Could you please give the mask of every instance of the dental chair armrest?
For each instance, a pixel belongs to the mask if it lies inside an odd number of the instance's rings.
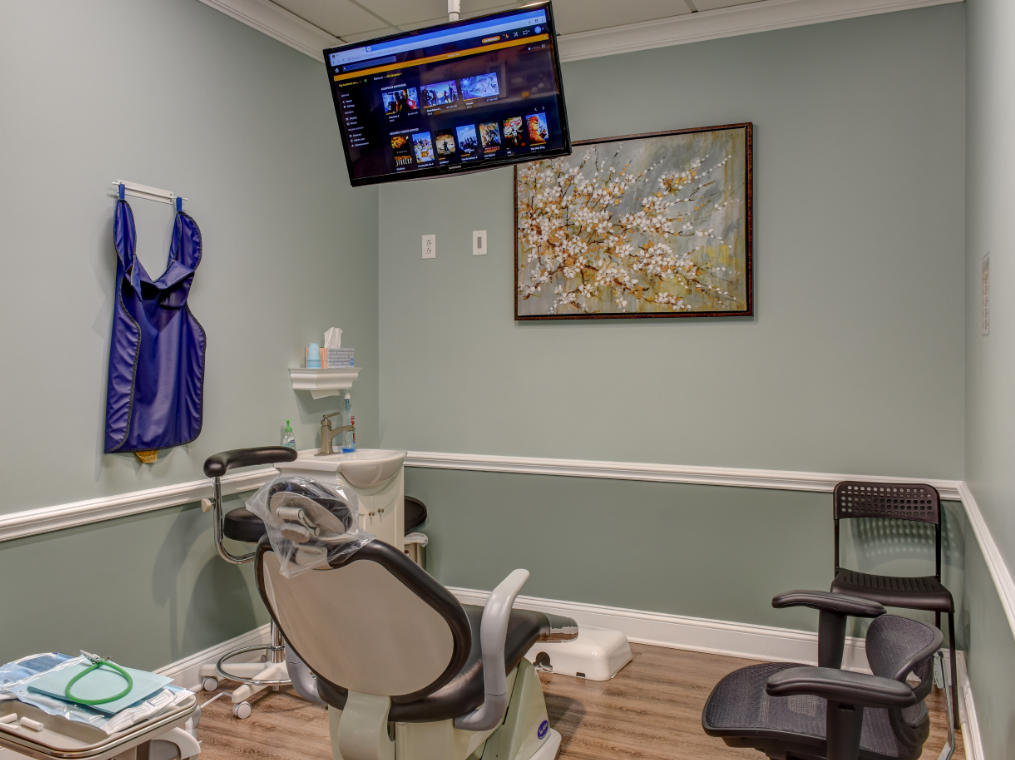
[[[861,707],[901,708],[915,704],[920,700],[913,689],[901,681],[867,674],[820,667],[800,666],[779,671],[768,678],[766,686],[767,693],[772,696],[812,695],[834,702]]]
[[[203,469],[206,476],[211,477],[220,477],[232,468],[263,464],[292,461],[297,458],[297,452],[289,447],[277,446],[259,447],[229,450],[211,455],[204,462]]]
[[[866,617],[878,617],[886,612],[885,607],[877,602],[863,598],[822,591],[802,590],[795,590],[776,595],[772,601],[772,606],[776,608],[804,606],[819,610],[818,641],[818,666],[838,669],[841,665],[845,641],[846,622],[847,616]]]
[[[878,617],[886,612],[885,607],[878,602],[864,598],[829,592],[809,590],[793,590],[776,595],[772,600],[772,607],[777,608],[803,606],[844,615],[860,617]]]
[[[509,698],[505,668],[505,654],[507,630],[514,601],[529,577],[529,571],[517,568],[505,578],[492,592],[484,608],[480,626],[481,649],[484,683],[484,701],[478,708],[453,720],[456,728],[474,731],[481,731],[494,728],[502,722],[508,706]]]

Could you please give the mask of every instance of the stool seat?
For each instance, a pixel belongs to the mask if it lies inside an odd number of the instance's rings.
[[[252,543],[257,543],[266,533],[266,528],[260,518],[245,508],[238,508],[225,513],[223,520],[223,535],[233,540]]]
[[[953,597],[946,587],[934,576],[913,577],[873,575],[843,568],[839,570],[831,585],[830,591],[872,599],[885,605],[910,609],[950,613],[954,611]]]

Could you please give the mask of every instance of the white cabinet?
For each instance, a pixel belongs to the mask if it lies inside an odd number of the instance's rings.
[[[297,475],[348,491],[354,492],[358,500],[360,527],[400,550],[404,550],[404,451],[372,449],[360,449],[353,452],[318,457],[313,449],[301,452],[296,460],[275,465],[283,475]]]

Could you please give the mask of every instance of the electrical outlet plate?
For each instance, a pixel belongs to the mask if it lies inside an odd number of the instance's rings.
[[[478,256],[487,254],[487,230],[473,230],[473,255]]]
[[[424,234],[422,237],[422,259],[435,259],[437,256],[437,243],[435,234]]]

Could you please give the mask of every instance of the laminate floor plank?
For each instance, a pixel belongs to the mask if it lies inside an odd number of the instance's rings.
[[[701,758],[763,760],[762,754],[750,750],[729,748],[720,740],[705,736],[700,724],[702,708],[714,684],[726,673],[753,662],[745,659],[633,644],[634,660],[609,682],[597,682],[541,672],[550,722],[564,737],[558,760],[611,760],[618,757],[639,760],[697,760]],[[255,704],[252,716],[243,722],[232,717],[228,694],[206,705],[199,728],[203,760],[328,760],[332,757],[326,711],[285,691],[267,696]],[[923,751],[924,758],[936,758],[947,739],[943,691],[934,689],[928,702],[932,715],[931,733]],[[954,760],[963,760],[964,754],[960,733]]]

